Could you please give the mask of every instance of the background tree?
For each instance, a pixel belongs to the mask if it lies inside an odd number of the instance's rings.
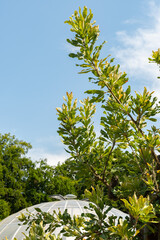
[[[46,201],[53,201],[49,195],[58,194],[64,195],[70,193],[77,194],[75,186],[76,185],[76,181],[66,176],[54,176],[54,168],[48,165],[46,160],[41,160],[34,163],[30,158],[26,157],[27,152],[31,147],[31,145],[23,141],[17,139],[9,134],[0,135],[0,220],[11,214],[29,206],[40,203]]]
[[[26,200],[24,191],[25,187],[25,183],[27,176],[27,171],[32,165],[32,161],[25,157],[26,152],[31,148],[31,145],[23,141],[18,141],[15,137],[8,134],[4,134],[6,135],[0,135],[0,195],[1,201],[4,200],[6,205],[9,205],[7,213],[8,215],[10,212],[17,212],[18,210],[27,206],[27,200]]]
[[[72,160],[68,159],[64,162],[65,163],[59,164],[54,168],[54,174],[55,178],[64,177],[70,179],[71,179],[74,184],[74,186],[77,197],[78,198],[80,199],[84,197],[83,195],[86,188],[90,189],[91,185],[95,182],[95,179],[91,172],[82,164],[80,163],[77,164],[76,160]],[[69,191],[67,192],[72,192],[70,191]]]

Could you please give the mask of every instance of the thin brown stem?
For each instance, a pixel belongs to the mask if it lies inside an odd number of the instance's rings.
[[[105,179],[102,179],[104,178],[100,176],[96,171],[92,165],[89,165],[90,168],[95,177],[104,184],[105,184],[106,187],[109,188],[109,185]]]

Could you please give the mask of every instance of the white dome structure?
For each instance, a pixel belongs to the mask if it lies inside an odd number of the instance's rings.
[[[89,206],[89,202],[81,200],[69,199],[67,200],[55,201],[51,202],[47,202],[36,205],[33,206],[28,208],[28,211],[32,213],[36,213],[35,207],[36,208],[40,208],[42,211],[51,213],[52,214],[54,210],[63,212],[66,208],[71,216],[76,215],[81,215],[81,213],[85,213],[89,212],[88,210],[83,207],[88,206]],[[24,209],[14,214],[9,216],[0,222],[0,240],[4,240],[6,236],[9,240],[14,240],[14,238],[17,238],[17,240],[21,240],[25,237],[22,233],[22,232],[26,233],[29,231],[26,231],[27,226],[25,225],[19,225],[19,221],[17,217],[22,213],[26,214],[26,209]],[[128,215],[117,209],[113,208],[108,212],[108,216],[115,216],[124,218]],[[75,238],[63,237],[64,240],[73,239]],[[57,234],[57,232],[54,233]]]

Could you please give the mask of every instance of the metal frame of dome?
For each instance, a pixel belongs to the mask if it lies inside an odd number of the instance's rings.
[[[67,209],[69,214],[73,217],[73,215],[81,215],[81,213],[85,213],[89,212],[88,210],[83,207],[88,206],[89,206],[89,202],[81,200],[70,199],[68,200],[64,200],[51,202],[47,202],[36,205],[33,206],[28,208],[28,212],[34,213],[36,212],[35,208],[39,208],[43,211],[51,213],[55,210],[58,212],[59,209],[62,213],[65,209]],[[22,240],[25,236],[21,233],[23,232],[27,233],[27,231],[25,230],[27,226],[25,225],[19,225],[19,222],[17,217],[22,213],[27,213],[26,209],[24,209],[14,214],[9,216],[0,222],[0,240],[5,239],[6,235],[8,239],[8,240],[12,240],[15,238],[19,239],[17,240]],[[108,212],[108,216],[112,216],[113,215],[119,217],[125,218],[128,215],[117,209],[113,208]],[[63,236],[63,240],[75,239],[72,237],[73,238],[66,237]],[[55,235],[56,234],[58,234],[59,229],[56,229]]]

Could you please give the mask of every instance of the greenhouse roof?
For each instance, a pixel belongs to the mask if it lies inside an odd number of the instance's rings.
[[[72,199],[73,200],[64,200],[51,202],[47,202],[36,205],[33,206],[28,208],[29,212],[33,213],[37,213],[36,212],[35,208],[40,208],[42,211],[52,213],[54,209],[58,212],[59,209],[62,213],[66,208],[71,215],[71,216],[75,215],[79,215],[82,213],[86,213],[90,211],[84,208],[85,206],[89,206],[89,202],[80,200],[76,200]],[[24,209],[14,214],[9,216],[0,222],[0,240],[5,239],[6,235],[8,239],[8,240],[12,240],[15,238],[19,239],[17,240],[21,240],[25,237],[24,236],[21,232],[27,233],[26,229],[26,225],[19,225],[19,221],[17,217],[22,213],[26,214],[26,209]],[[119,217],[125,218],[128,215],[117,209],[113,208],[108,212],[108,216],[112,216],[113,215]],[[64,237],[63,235],[63,239],[73,239],[75,238]],[[58,230],[54,233],[58,235]]]

